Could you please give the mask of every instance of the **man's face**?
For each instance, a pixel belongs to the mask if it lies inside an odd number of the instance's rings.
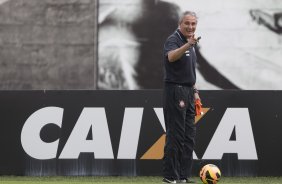
[[[195,17],[191,15],[185,15],[183,19],[179,26],[180,28],[181,33],[187,38],[189,38],[193,37],[194,33],[196,29],[197,24],[197,20],[196,17]]]

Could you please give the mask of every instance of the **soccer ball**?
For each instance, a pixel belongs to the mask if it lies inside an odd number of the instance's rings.
[[[221,172],[217,166],[212,164],[208,164],[203,167],[202,168],[200,172],[200,177],[203,183],[206,184],[216,184],[219,180],[221,176]]]

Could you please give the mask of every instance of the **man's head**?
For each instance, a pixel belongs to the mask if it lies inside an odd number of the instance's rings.
[[[198,20],[196,13],[189,11],[185,11],[182,15],[179,20],[179,28],[181,32],[186,38],[190,38],[193,37],[194,34],[196,29],[197,23],[197,18]]]

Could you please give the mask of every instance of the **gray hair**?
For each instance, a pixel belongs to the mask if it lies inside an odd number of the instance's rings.
[[[178,25],[179,23],[179,26],[182,22],[185,16],[190,15],[194,17],[198,20],[198,18],[195,12],[191,11],[187,11],[183,12],[179,19]]]

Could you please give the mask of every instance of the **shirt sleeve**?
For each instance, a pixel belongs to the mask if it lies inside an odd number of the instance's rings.
[[[178,48],[179,48],[179,45],[177,41],[177,38],[173,36],[172,36],[168,38],[165,43],[164,48],[164,53],[165,57],[167,57],[169,52]]]

